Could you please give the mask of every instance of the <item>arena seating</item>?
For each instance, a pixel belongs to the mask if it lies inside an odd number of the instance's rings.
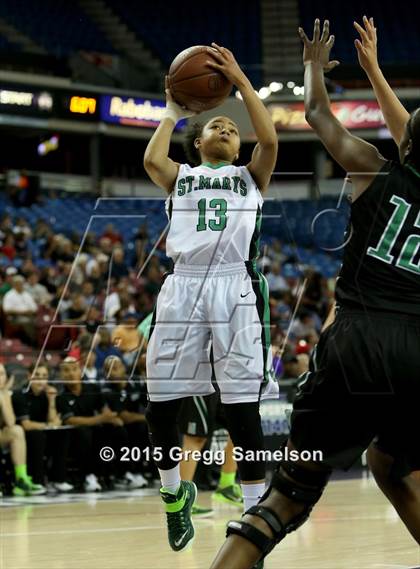
[[[343,241],[343,234],[347,220],[348,208],[346,203],[341,209],[336,209],[336,201],[333,197],[315,202],[303,200],[266,202],[263,212],[263,243],[273,238],[279,239],[289,247],[288,255],[294,256],[298,264],[312,265],[323,274],[328,277],[335,275],[340,263],[340,245]],[[167,220],[161,200],[111,200],[101,201],[95,210],[95,199],[76,197],[57,199],[47,199],[41,204],[34,205],[29,208],[16,208],[0,196],[0,210],[10,214],[14,217],[24,217],[33,227],[38,219],[43,219],[54,229],[55,233],[62,233],[70,237],[74,231],[83,236],[89,224],[89,231],[98,236],[102,234],[107,224],[112,223],[123,236],[128,255],[133,247],[132,239],[139,226],[146,222],[150,241],[150,248],[166,226]],[[31,240],[29,244],[29,250],[36,265],[41,268],[52,262],[41,257],[41,244]],[[10,264],[6,258],[0,256],[0,264]],[[130,214],[137,216],[130,219],[120,216]],[[13,263],[18,267],[21,260],[17,259]]]
[[[311,33],[315,18],[329,18],[332,32],[336,38],[333,53],[334,59],[338,59],[343,63],[357,63],[357,55],[353,44],[354,40],[358,35],[353,26],[353,20],[361,22],[363,15],[374,17],[379,36],[379,56],[382,64],[391,64],[400,63],[411,64],[420,62],[420,37],[418,33],[418,23],[420,16],[420,4],[415,2],[406,4],[402,3],[397,6],[393,0],[354,0],[350,2],[336,2],[332,0],[319,0],[315,3],[311,0],[299,0],[300,18],[301,24],[307,32]]]
[[[1,0],[0,5],[0,17],[26,35],[45,48],[49,53],[58,57],[65,56],[79,50],[94,51],[105,53],[114,53],[113,48],[101,32],[81,9],[76,2],[70,2],[66,0],[32,0],[28,3],[24,0]],[[5,49],[0,41],[0,49]],[[54,21],[54,27],[50,23]]]
[[[255,86],[261,86],[262,72],[260,67],[262,57],[259,2],[255,0],[244,2],[233,0],[226,2],[222,0],[215,0],[211,3],[198,3],[191,0],[183,0],[176,3],[169,3],[164,0],[157,0],[147,4],[147,17],[143,3],[132,1],[107,0],[108,5],[121,17],[132,31],[151,49],[158,55],[165,65],[169,65],[174,57],[182,50],[193,45],[210,45],[213,41],[232,50]],[[196,25],[190,26],[193,16]],[[166,25],[169,17],[171,26]]]

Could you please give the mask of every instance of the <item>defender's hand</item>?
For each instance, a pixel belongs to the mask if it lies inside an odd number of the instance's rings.
[[[334,44],[335,39],[334,35],[329,36],[329,21],[325,19],[323,27],[322,34],[320,36],[320,20],[316,18],[314,25],[313,39],[310,41],[302,28],[297,29],[304,45],[303,58],[304,65],[311,63],[320,63],[322,66],[325,72],[327,72],[339,65],[339,61],[335,60],[329,61],[330,52]]]
[[[368,19],[365,15],[363,19],[364,28],[356,22],[353,23],[360,36],[360,40],[356,39],[354,43],[357,51],[359,63],[360,65],[367,73],[378,66],[377,47],[377,36],[376,29],[373,18]]]

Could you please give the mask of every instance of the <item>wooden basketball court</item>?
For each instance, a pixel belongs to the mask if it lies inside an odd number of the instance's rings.
[[[0,510],[0,569],[207,569],[224,537],[226,520],[239,516],[235,510],[217,510],[214,518],[195,520],[196,538],[191,548],[178,554],[171,551],[166,540],[164,521],[160,500],[155,490],[147,490],[113,498],[91,495],[63,498],[67,503],[49,503],[48,498],[40,497],[27,505],[4,499],[5,505]],[[406,569],[420,566],[420,550],[397,517],[393,509],[381,494],[371,479],[363,478],[352,480],[331,482],[321,502],[314,510],[312,517],[299,531],[292,534],[271,554],[266,563],[266,569]],[[199,504],[210,505],[211,493],[201,493]]]

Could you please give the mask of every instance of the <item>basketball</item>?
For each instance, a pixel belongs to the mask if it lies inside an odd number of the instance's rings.
[[[197,45],[189,48],[183,51],[176,56],[171,65],[169,71],[169,87],[176,102],[194,112],[200,112],[212,109],[220,104],[223,100],[229,96],[232,88],[232,83],[221,73],[210,67],[206,64],[207,60],[212,59],[211,53],[207,51],[208,47]]]

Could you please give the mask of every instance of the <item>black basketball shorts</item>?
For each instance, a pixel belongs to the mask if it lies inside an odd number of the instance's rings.
[[[302,378],[291,418],[291,441],[298,450],[321,451],[325,463],[334,468],[348,469],[374,440],[381,450],[393,455],[401,477],[420,468],[420,319],[409,315],[385,313],[370,313],[340,308],[335,322],[323,332],[311,358],[309,370]]]
[[[220,393],[218,392],[207,396],[197,396],[185,398],[182,403],[178,418],[178,426],[181,433],[192,436],[203,437],[210,437],[217,427],[226,427],[223,411],[220,399]]]

